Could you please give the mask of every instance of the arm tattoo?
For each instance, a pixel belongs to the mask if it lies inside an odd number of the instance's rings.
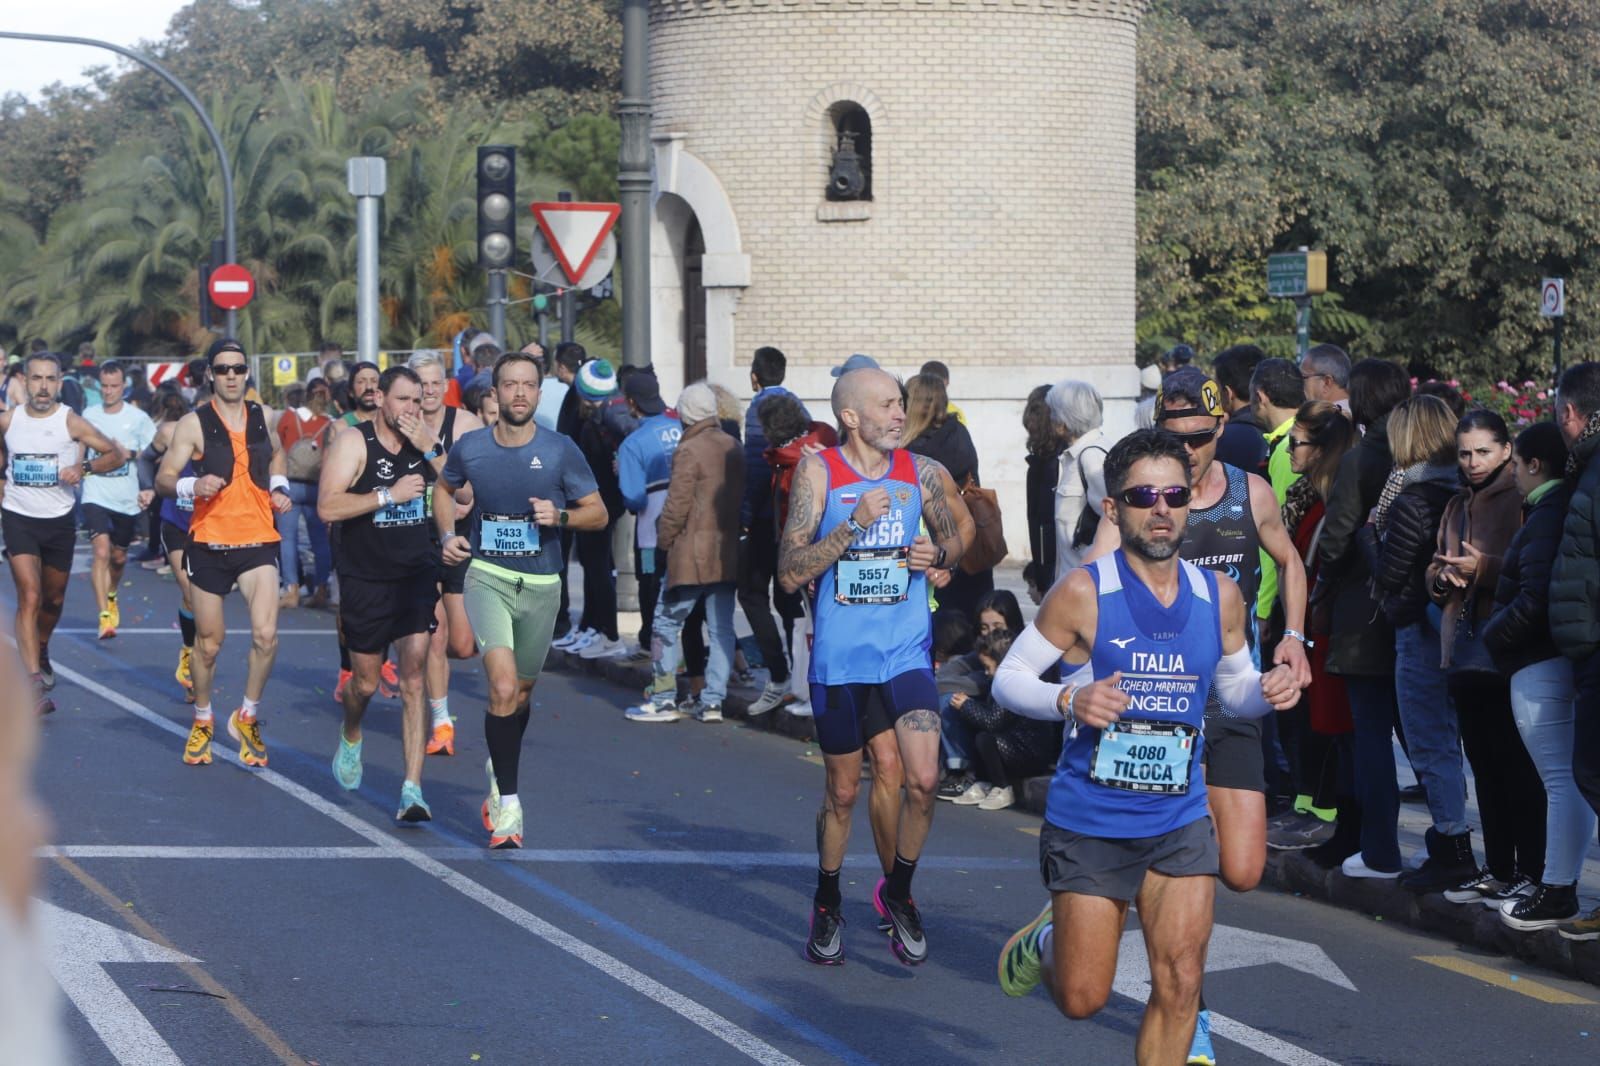
[[[814,496],[810,472],[819,461],[808,455],[797,468],[790,497],[789,517],[781,540],[778,573],[780,581],[786,580],[796,588],[804,586],[837,561],[853,540],[853,534],[847,523],[841,523],[820,541],[812,542],[822,517]]]
[[[951,512],[945,485],[947,475],[942,465],[935,460],[919,455],[914,455],[923,498],[922,503],[923,516],[933,540],[946,550],[948,563],[953,566],[962,554],[962,545],[956,520]]]

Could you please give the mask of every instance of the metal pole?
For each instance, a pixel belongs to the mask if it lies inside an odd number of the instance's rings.
[[[379,309],[378,296],[379,262],[378,230],[379,220],[379,200],[386,190],[386,165],[384,159],[377,157],[356,157],[349,160],[347,166],[347,180],[350,193],[357,198],[357,357],[360,361],[376,361],[379,342]]]
[[[623,45],[622,68],[622,94],[618,110],[621,128],[618,180],[621,208],[621,235],[623,336],[623,361],[630,366],[648,366],[651,361],[650,320],[650,181],[649,0],[624,0],[622,12]]]
[[[561,339],[563,343],[575,341],[575,335],[577,308],[576,303],[576,289],[563,289],[560,295],[561,316]]]
[[[487,299],[490,322],[490,333],[494,336],[496,343],[504,349],[510,348],[506,332],[507,278],[506,270],[500,269],[492,269],[487,272]]]
[[[549,344],[549,318],[548,311],[538,311],[537,316],[538,340],[540,347],[548,353],[550,349]]]
[[[206,111],[192,91],[155,60],[128,48],[98,39],[4,31],[0,31],[0,38],[89,46],[110,50],[139,63],[159,76],[181,95],[198,116],[218,158],[223,188],[223,222],[226,263],[236,263],[235,195],[230,161],[219,134]],[[237,336],[237,312],[229,309],[226,313],[226,332],[229,337]]]
[[[1554,375],[1553,388],[1558,386],[1562,371],[1562,342],[1564,323],[1564,316],[1557,316],[1554,322]]]
[[[1309,336],[1311,313],[1311,298],[1307,296],[1295,297],[1297,312],[1297,341],[1298,361],[1304,361],[1309,348]]]

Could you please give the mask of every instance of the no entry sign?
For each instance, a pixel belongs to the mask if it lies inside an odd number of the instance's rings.
[[[249,303],[255,293],[255,280],[247,269],[237,264],[225,264],[214,269],[209,276],[208,290],[213,304],[225,310],[239,311]]]

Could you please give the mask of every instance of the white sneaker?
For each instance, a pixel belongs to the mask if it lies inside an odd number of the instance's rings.
[[[784,705],[784,710],[789,714],[795,717],[806,718],[813,718],[814,714],[812,706],[809,701],[796,701]]]
[[[1358,852],[1345,859],[1341,865],[1341,871],[1345,876],[1353,878],[1382,879],[1397,879],[1400,875],[1400,871],[1386,872],[1373,870],[1364,863],[1361,854]]]
[[[625,717],[629,720],[639,722],[675,722],[684,717],[675,706],[670,705],[659,707],[652,701],[626,708]]]
[[[703,704],[694,716],[699,721],[703,723],[712,723],[724,721],[721,705],[713,705]]]
[[[788,683],[778,684],[769,681],[764,687],[760,697],[749,706],[747,714],[752,717],[763,715],[780,706],[790,698],[790,689]]]
[[[564,651],[576,640],[582,636],[582,631],[575,628],[570,630],[561,637],[553,639],[550,646],[553,650],[559,650]]]
[[[585,629],[576,638],[563,649],[567,654],[580,655],[582,651],[600,640],[600,636],[597,631],[590,629]]]
[[[590,660],[621,657],[627,654],[627,648],[624,642],[619,639],[613,640],[600,636],[584,646],[577,654],[581,659]]]
[[[1013,806],[1015,802],[1014,792],[1013,788],[1007,786],[990,789],[978,804],[980,810],[989,811],[1002,810]],[[955,802],[960,802],[958,798]]]
[[[950,801],[956,805],[971,806],[978,806],[985,800],[993,786],[987,782],[975,781],[964,791]]]

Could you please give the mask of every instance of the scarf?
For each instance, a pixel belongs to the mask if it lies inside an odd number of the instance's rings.
[[[1459,481],[1459,469],[1455,463],[1434,464],[1422,462],[1403,468],[1396,468],[1389,474],[1374,512],[1374,524],[1381,537],[1386,530],[1388,512],[1393,502],[1408,486],[1425,481],[1435,482],[1455,486]]]
[[[1576,479],[1580,473],[1580,462],[1578,458],[1578,446],[1589,439],[1600,434],[1600,409],[1591,414],[1578,438],[1569,446],[1569,452],[1564,473],[1568,479]]]
[[[1283,524],[1293,539],[1303,519],[1320,499],[1309,479],[1302,477],[1291,484],[1287,489],[1285,501],[1281,509]]]

